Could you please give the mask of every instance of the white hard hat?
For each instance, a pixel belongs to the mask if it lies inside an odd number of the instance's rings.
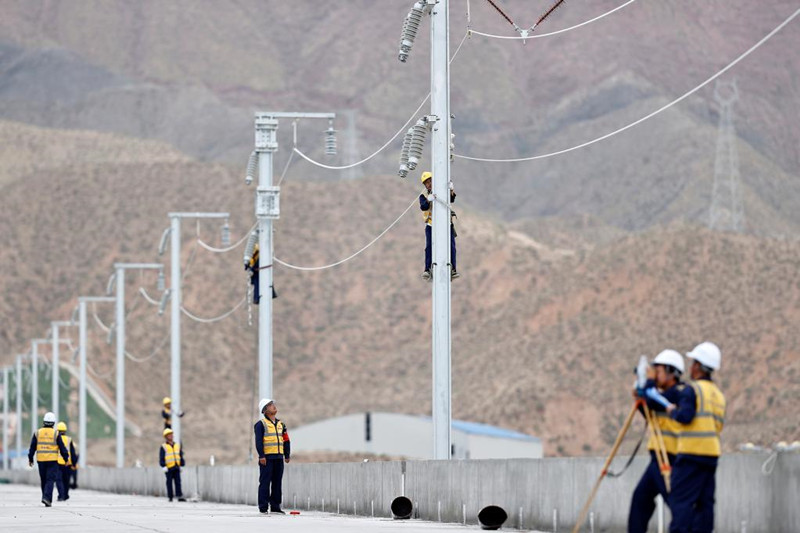
[[[673,367],[681,373],[684,373],[685,369],[683,357],[676,350],[666,349],[658,354],[653,361],[653,365],[665,365]]]
[[[692,351],[686,354],[686,356],[713,370],[718,370],[721,365],[721,352],[718,346],[711,342],[703,342],[695,347]]]
[[[268,404],[273,402],[275,400],[267,398],[264,398],[260,400],[259,405],[259,412],[262,413],[264,409]]]
[[[52,412],[47,412],[44,416],[43,421],[46,423],[50,423],[55,424],[56,420],[55,414]]]

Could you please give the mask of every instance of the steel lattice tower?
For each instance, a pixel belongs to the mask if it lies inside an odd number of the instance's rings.
[[[711,204],[709,216],[709,227],[714,230],[741,232],[744,228],[744,216],[741,192],[741,182],[740,178],[733,105],[739,98],[737,86],[735,81],[728,83],[716,83],[714,95],[720,109],[720,113]]]

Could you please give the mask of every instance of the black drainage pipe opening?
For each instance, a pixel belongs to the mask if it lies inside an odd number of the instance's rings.
[[[478,520],[483,530],[498,530],[507,519],[508,515],[504,509],[498,506],[492,505],[483,508],[478,515]]]
[[[391,502],[391,511],[394,519],[410,519],[413,511],[413,505],[410,499],[404,496],[398,496]]]

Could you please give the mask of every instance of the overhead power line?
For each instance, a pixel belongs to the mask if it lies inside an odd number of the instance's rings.
[[[366,245],[359,250],[347,257],[343,259],[333,263],[321,266],[310,267],[294,265],[283,261],[274,256],[273,260],[276,262],[288,268],[303,271],[316,271],[331,268],[342,264],[354,258],[366,250],[381,238],[402,219],[405,214],[414,206],[417,201],[416,196],[415,198],[402,214],[398,217],[385,229],[376,237]]]
[[[430,91],[424,99],[398,131],[382,146],[376,151],[362,160],[351,164],[339,166],[327,165],[314,160],[302,152],[295,146],[293,151],[310,163],[321,168],[332,170],[346,170],[360,165],[368,161],[377,155],[390,145],[399,136],[406,131],[409,124],[416,119],[418,114],[430,97]],[[451,64],[456,57],[469,34],[467,31],[450,59]]]
[[[498,39],[517,40],[522,40],[542,38],[560,34],[582,27],[602,19],[620,10],[636,1],[637,0],[628,0],[627,2],[617,7],[598,16],[578,24],[559,30],[551,32],[539,34],[530,34],[526,36],[518,35],[510,36],[498,35],[479,31],[471,28],[469,32],[486,37]]]
[[[496,163],[521,162],[542,159],[566,153],[583,148],[601,141],[623,132],[657,115],[682,101],[710,83],[725,73],[757,49],[781,30],[800,13],[800,9],[798,9],[778,26],[750,48],[722,69],[699,85],[678,98],[653,112],[619,129],[587,142],[565,149],[545,154],[527,157],[502,159],[483,158],[458,154],[454,154],[454,157],[467,160]]]

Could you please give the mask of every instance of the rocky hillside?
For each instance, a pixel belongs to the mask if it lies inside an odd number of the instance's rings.
[[[91,129],[165,141],[199,159],[243,163],[252,145],[251,112],[255,109],[356,111],[356,154],[368,155],[398,130],[428,91],[428,24],[424,23],[408,65],[395,60],[402,21],[412,1],[301,2],[211,1],[66,3],[47,0],[3,0],[0,28],[0,117],[47,127]],[[452,67],[452,108],[458,153],[486,157],[516,157],[547,153],[579,144],[629,124],[697,86],[763,37],[797,8],[790,0],[713,0],[702,2],[636,2],[610,16],[570,32],[526,42],[488,39],[474,34],[466,40]],[[459,160],[453,170],[466,204],[504,220],[587,215],[615,228],[641,230],[676,221],[707,223],[719,116],[712,84],[673,108],[627,132],[580,151],[529,163],[487,164]],[[792,234],[798,229],[800,137],[798,130],[798,29],[795,21],[727,74],[722,81],[737,81],[741,99],[735,106],[747,231],[772,236]],[[514,30],[484,1],[451,1],[452,50],[466,33],[468,4],[472,29],[511,36]],[[619,0],[602,0],[589,4],[567,3],[536,31],[554,31],[586,21],[620,5]],[[550,3],[508,0],[499,4],[520,26],[529,26]],[[400,140],[364,167],[367,175],[394,173]],[[320,125],[300,124],[299,147],[320,157]],[[339,172],[316,172],[304,163],[289,170],[294,179],[342,177]],[[286,148],[291,143],[286,123],[281,141]],[[341,146],[349,143],[350,131],[341,132]],[[338,163],[350,162],[354,156],[339,155]],[[347,130],[344,119],[336,127]]]

